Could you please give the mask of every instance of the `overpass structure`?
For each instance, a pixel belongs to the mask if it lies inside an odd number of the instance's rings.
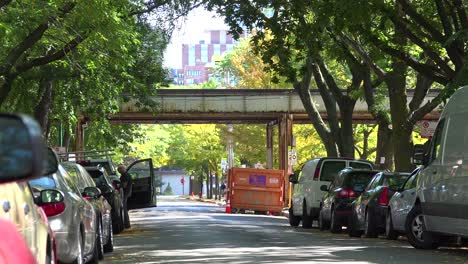
[[[267,148],[267,167],[271,169],[273,162],[273,127],[278,125],[279,147],[279,169],[288,169],[288,151],[293,142],[292,128],[294,124],[305,124],[311,122],[296,91],[292,89],[159,89],[156,96],[145,98],[156,105],[156,112],[149,112],[135,99],[128,96],[126,102],[121,102],[119,113],[109,116],[111,122],[117,124],[139,123],[144,124],[200,124],[204,123],[247,124],[266,124],[267,136],[266,142]],[[358,123],[371,123],[376,121],[368,111],[366,102],[358,99],[353,114],[353,120]],[[318,90],[310,90],[312,99],[323,118],[327,120],[327,113],[322,99]],[[427,120],[438,120],[440,113],[435,111],[423,117]],[[424,103],[438,95],[439,91],[435,90],[429,92],[425,99]],[[408,103],[412,99],[413,91],[408,91]],[[383,104],[389,109],[388,100]]]

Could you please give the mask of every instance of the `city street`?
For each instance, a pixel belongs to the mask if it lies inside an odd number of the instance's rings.
[[[381,239],[350,239],[347,234],[334,235],[329,232],[322,232],[316,229],[307,230],[300,228],[295,229],[290,227],[285,217],[279,217],[255,215],[225,214],[224,208],[215,204],[196,202],[174,196],[160,197],[158,207],[131,211],[132,228],[116,236],[114,252],[106,255],[103,263],[262,263],[324,263],[328,262],[357,263],[468,263],[468,250],[464,249],[442,248],[438,250],[429,251],[415,250],[403,239],[392,241]]]

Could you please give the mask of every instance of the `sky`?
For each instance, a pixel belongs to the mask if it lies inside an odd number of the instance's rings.
[[[204,39],[205,31],[218,29],[216,30],[228,29],[228,26],[224,22],[223,18],[217,16],[216,13],[207,11],[202,8],[198,8],[189,13],[185,20],[180,23],[180,27],[174,30],[171,41],[165,53],[165,58],[164,65],[169,68],[182,68],[182,44],[194,44],[199,43],[200,40]]]

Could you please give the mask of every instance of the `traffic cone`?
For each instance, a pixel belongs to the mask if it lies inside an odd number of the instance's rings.
[[[231,209],[230,200],[229,198],[226,202],[226,204],[225,213],[230,214],[232,213]]]

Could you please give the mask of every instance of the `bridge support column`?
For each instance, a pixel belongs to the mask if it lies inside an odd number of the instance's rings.
[[[266,139],[267,153],[266,168],[268,169],[272,169],[273,167],[273,130],[274,124],[270,123],[266,125]]]
[[[290,186],[289,181],[289,174],[292,173],[292,169],[289,163],[289,156],[288,158],[289,147],[292,146],[293,136],[292,130],[293,122],[293,116],[290,114],[283,114],[279,120],[279,169],[285,171],[284,192],[283,200],[285,208],[289,203],[290,198],[289,195],[289,190]]]

